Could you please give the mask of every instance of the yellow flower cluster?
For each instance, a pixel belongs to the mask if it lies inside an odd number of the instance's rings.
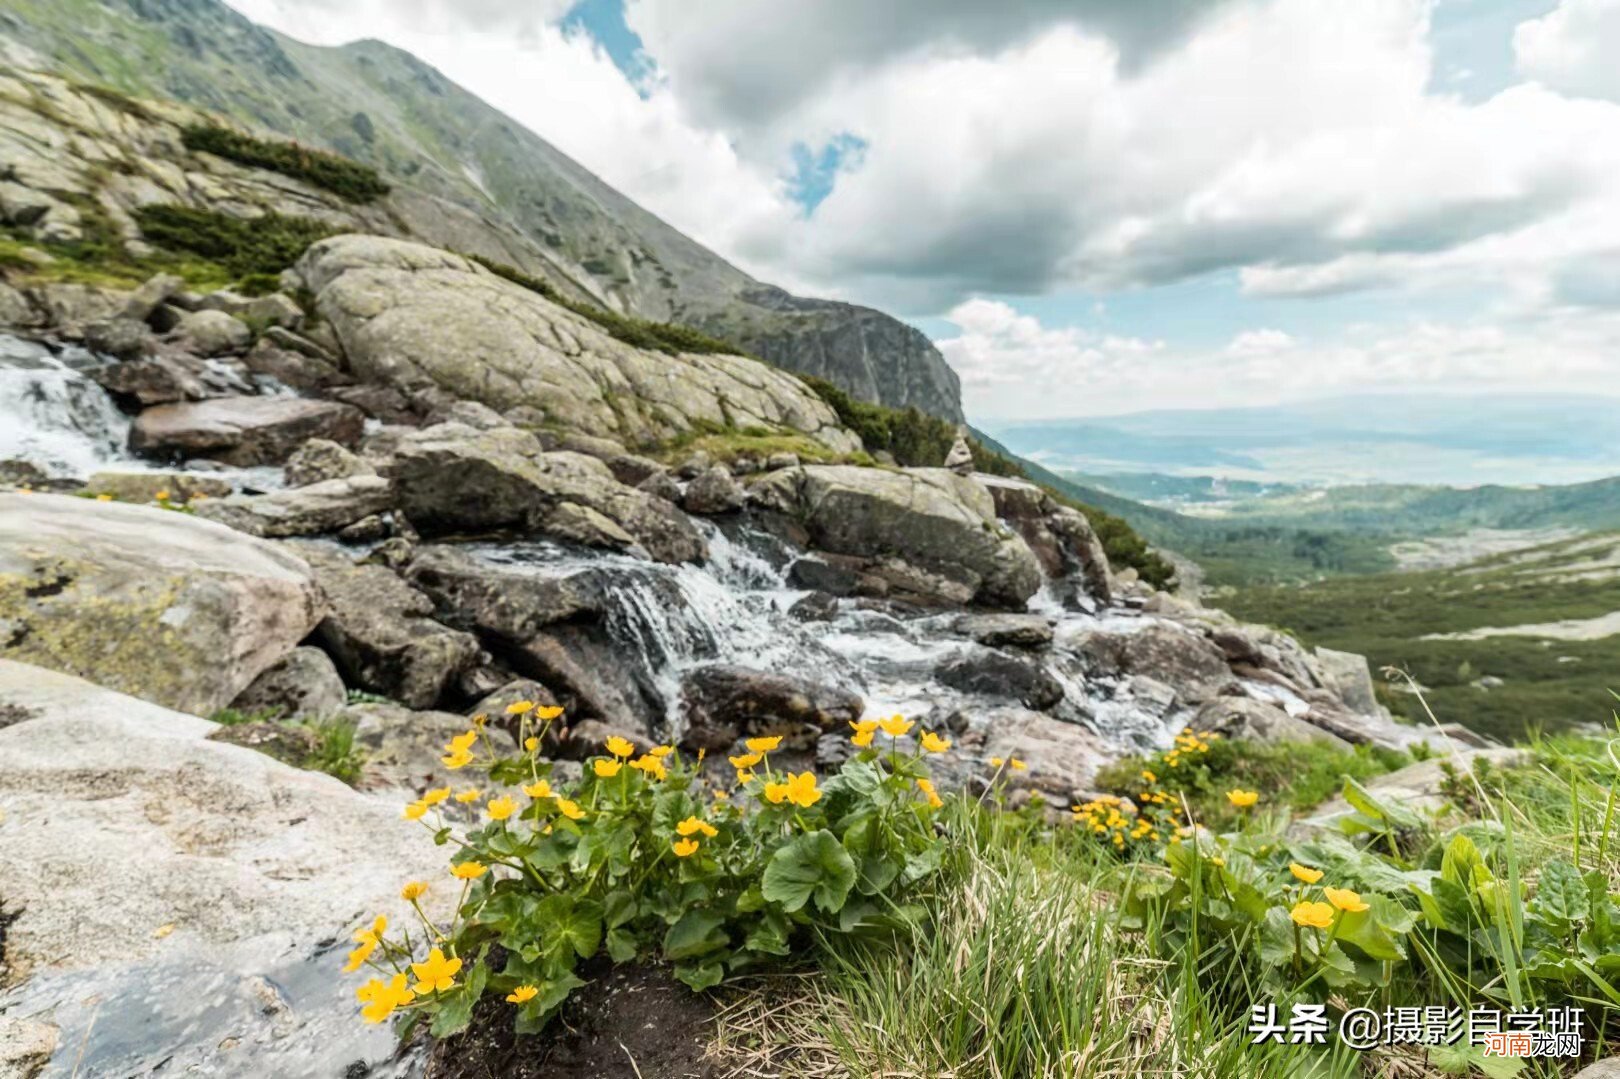
[[[1164,754],[1165,765],[1172,769],[1178,768],[1185,760],[1208,754],[1212,742],[1220,738],[1219,732],[1211,731],[1196,732],[1190,727],[1184,727],[1182,731],[1175,736],[1173,748]]]
[[[1133,805],[1116,796],[1102,795],[1095,799],[1071,807],[1074,822],[1109,842],[1117,849],[1123,849],[1127,842],[1159,841],[1161,834],[1155,821],[1139,813]]]
[[[1301,898],[1290,910],[1290,918],[1296,924],[1303,927],[1322,929],[1330,928],[1341,914],[1367,911],[1371,906],[1354,890],[1323,886],[1322,891],[1325,902]],[[1288,867],[1295,878],[1308,885],[1313,885],[1323,877],[1323,871],[1293,863]]]
[[[806,771],[798,774],[788,773],[785,782],[767,782],[764,788],[764,796],[771,804],[781,804],[785,801],[801,808],[808,808],[820,800],[824,793],[817,788],[817,778],[813,772]]]

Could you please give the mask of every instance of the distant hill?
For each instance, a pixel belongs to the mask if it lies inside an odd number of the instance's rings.
[[[922,332],[881,312],[849,304],[797,297],[748,275],[632,202],[560,151],[408,53],[373,40],[332,48],[310,46],[256,25],[217,0],[10,0],[0,8],[0,59],[17,66],[41,68],[141,96],[179,100],[365,162],[421,191],[453,200],[526,236],[541,254],[521,268],[610,309],[656,321],[681,323],[734,343],[789,370],[826,378],[862,399],[960,420],[959,379]]]

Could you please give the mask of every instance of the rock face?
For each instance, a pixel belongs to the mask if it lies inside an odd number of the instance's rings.
[[[1027,659],[988,649],[980,649],[960,655],[946,662],[935,672],[941,683],[964,692],[994,697],[1013,697],[1027,708],[1042,710],[1051,708],[1064,699],[1064,691],[1060,683],[1041,666]]]
[[[317,629],[319,639],[350,685],[394,699],[413,709],[431,708],[460,674],[476,662],[481,652],[476,638],[433,621],[434,603],[384,566],[356,564],[340,553],[311,549],[305,552],[332,610]]]
[[[755,502],[790,519],[816,548],[832,553],[858,556],[871,560],[867,571],[890,578],[896,589],[945,602],[965,602],[1020,609],[1041,585],[1040,568],[1024,540],[998,526],[992,496],[976,480],[941,469],[896,470],[818,465],[767,473],[753,485]]]
[[[206,457],[231,465],[246,466],[282,463],[309,438],[323,438],[346,445],[358,442],[365,420],[359,410],[345,404],[282,396],[266,397],[230,397],[155,406],[142,412],[131,427],[130,446],[134,451],[155,456],[183,458]]]
[[[1069,646],[1084,658],[1094,672],[1108,676],[1142,675],[1173,686],[1184,700],[1198,702],[1209,699],[1234,680],[1232,672],[1221,652],[1199,633],[1162,623],[1154,623],[1132,632],[1114,633],[1103,631],[1092,631],[1081,634]]]
[[[979,754],[983,757],[1016,758],[1028,764],[1026,771],[1008,770],[1002,774],[1010,785],[1038,790],[1063,804],[1090,789],[1098,769],[1115,756],[1097,736],[1083,727],[1059,721],[1039,713],[1000,708],[988,717],[986,740]]]
[[[666,439],[703,423],[778,428],[804,433],[843,453],[859,448],[854,436],[840,427],[831,408],[793,376],[741,356],[655,353],[633,348],[609,336],[600,326],[459,256],[421,245],[371,236],[339,236],[313,245],[298,265],[298,272],[316,294],[320,312],[335,329],[356,376],[411,392],[432,386],[503,411],[524,405],[537,410],[550,422],[587,434],[610,434],[629,444]]]
[[[289,488],[258,496],[240,495],[206,502],[195,509],[198,515],[254,536],[265,537],[286,537],[336,532],[362,519],[389,509],[393,502],[392,489],[388,480],[376,475],[358,475],[324,481],[307,486]]]
[[[994,501],[996,515],[1017,530],[1031,547],[1047,576],[1053,580],[1077,574],[1092,597],[1106,603],[1112,597],[1112,578],[1105,550],[1085,516],[1076,510],[1059,504],[1041,488],[1024,480],[977,474],[978,481],[989,490]]]
[[[481,431],[459,424],[442,424],[404,438],[386,471],[394,479],[399,505],[413,526],[425,534],[506,530],[534,532],[585,545],[638,552],[665,562],[702,561],[707,547],[689,520],[668,501],[620,484],[600,460],[569,452],[544,453],[535,437],[512,426]]]
[[[325,605],[306,565],[288,553],[215,524],[161,509],[60,496],[0,494],[0,656],[65,671],[176,709],[206,715],[225,706],[262,672],[288,653],[320,621]]]
[[[683,744],[714,751],[725,749],[741,738],[759,734],[785,734],[793,744],[811,745],[823,731],[840,728],[861,718],[864,702],[858,695],[801,678],[727,665],[714,665],[693,670],[684,681],[682,693],[688,728]]]
[[[351,984],[337,975],[342,956],[320,942],[343,941],[360,921],[385,912],[399,925],[411,915],[396,896],[404,879],[443,879],[445,858],[417,826],[400,819],[396,803],[364,797],[324,774],[299,771],[251,750],[207,739],[217,725],[46,670],[0,659],[0,699],[30,717],[0,729],[0,801],[7,807],[6,838],[0,845],[0,905],[14,918],[6,934],[6,980],[28,979],[6,997],[10,1015],[49,1016],[73,1056],[58,1066],[87,1075],[134,1075],[169,1069],[195,1074],[338,1075],[356,1059],[384,1061],[393,1053],[392,1034],[357,1022]],[[436,886],[427,898],[439,912],[451,889]],[[115,1020],[97,1003],[120,1001]]]
[[[1198,712],[1192,724],[1198,729],[1217,731],[1229,737],[1265,742],[1310,741],[1322,742],[1340,749],[1349,749],[1348,742],[1275,704],[1246,697],[1219,697],[1206,703]]]

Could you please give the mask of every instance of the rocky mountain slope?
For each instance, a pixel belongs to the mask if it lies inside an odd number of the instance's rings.
[[[44,67],[141,95],[186,102],[374,165],[418,194],[437,196],[460,207],[458,227],[473,229],[475,237],[428,236],[456,249],[478,251],[488,239],[472,222],[488,221],[507,234],[500,257],[612,309],[657,321],[678,322],[733,342],[785,368],[831,380],[862,399],[961,419],[958,378],[922,333],[882,313],[854,305],[797,297],[750,277],[627,199],[553,147],[409,54],[372,40],[333,48],[312,47],[257,26],[215,0],[19,0],[0,10],[0,56],[21,67]],[[415,230],[425,235],[425,216],[402,209]]]

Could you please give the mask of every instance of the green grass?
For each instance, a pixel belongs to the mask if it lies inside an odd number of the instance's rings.
[[[182,129],[182,142],[190,151],[210,153],[251,167],[272,170],[331,192],[352,203],[368,203],[386,195],[391,188],[373,168],[332,153],[281,140],[263,140],[218,124],[191,124]]]
[[[1609,688],[1620,688],[1613,638],[1586,641],[1500,636],[1476,640],[1425,640],[1425,635],[1596,617],[1620,608],[1620,578],[1561,579],[1586,556],[1571,548],[1587,539],[1548,544],[1537,551],[1548,572],[1524,572],[1523,554],[1488,559],[1467,567],[1320,580],[1306,585],[1250,586],[1222,598],[1221,605],[1241,619],[1287,628],[1303,641],[1367,655],[1375,671],[1388,666],[1409,672],[1426,690],[1429,704],[1442,722],[1457,722],[1508,741],[1518,740],[1532,726],[1554,731],[1580,723],[1605,721]],[[1413,696],[1381,686],[1381,698],[1394,712],[1419,721],[1424,711]],[[1502,678],[1504,685],[1482,690],[1472,684],[1483,676]]]
[[[228,708],[217,711],[209,717],[212,721],[228,727],[252,724],[280,724],[307,729],[314,735],[308,752],[297,759],[283,761],[306,770],[323,772],[351,785],[359,781],[365,761],[365,753],[355,742],[356,726],[352,720],[341,718],[285,718],[279,711],[272,709],[248,712]],[[269,753],[279,759],[281,754]]]
[[[656,447],[652,456],[668,463],[676,463],[701,450],[717,461],[729,464],[742,457],[754,457],[762,461],[777,453],[792,453],[807,463],[846,463],[872,467],[875,463],[867,453],[841,454],[805,435],[790,431],[777,431],[761,427],[737,428],[713,428],[701,425]]]
[[[945,870],[927,901],[930,917],[891,942],[826,943],[821,969],[758,982],[722,1014],[717,1049],[722,1062],[785,1078],[848,1075],[976,1079],[1063,1079],[1160,1075],[1210,1077],[1370,1076],[1433,1079],[1449,1074],[1485,1075],[1469,1063],[1409,1046],[1356,1054],[1330,1038],[1328,1046],[1253,1046],[1246,1029],[1252,1005],[1275,1001],[1285,1017],[1293,1000],[1320,1001],[1328,994],[1320,984],[1273,997],[1263,982],[1264,962],[1240,963],[1212,927],[1173,930],[1155,917],[1134,921],[1121,898],[1142,875],[1162,872],[1157,861],[1120,861],[1073,828],[1040,826],[1031,813],[999,813],[957,798],[944,820],[953,841]],[[1563,857],[1620,883],[1615,814],[1616,763],[1606,739],[1561,737],[1533,740],[1527,765],[1481,773],[1467,810],[1486,857],[1501,879],[1535,883],[1547,858]],[[1427,929],[1414,932],[1409,960],[1394,967],[1387,987],[1335,989],[1329,1008],[1426,1006],[1582,1004],[1597,1026],[1582,1063],[1612,1055],[1620,1025],[1620,998],[1573,987],[1572,997],[1515,967],[1527,944],[1510,927],[1535,920],[1529,885],[1522,892],[1504,888],[1497,923],[1509,935],[1506,966],[1465,957],[1446,965]],[[1418,865],[1437,864],[1455,814],[1415,836]],[[1248,817],[1244,832],[1262,840],[1289,817],[1275,813]],[[1550,1079],[1575,1069],[1531,1060],[1518,1075]],[[1301,801],[1315,791],[1309,782],[1293,787]]]

